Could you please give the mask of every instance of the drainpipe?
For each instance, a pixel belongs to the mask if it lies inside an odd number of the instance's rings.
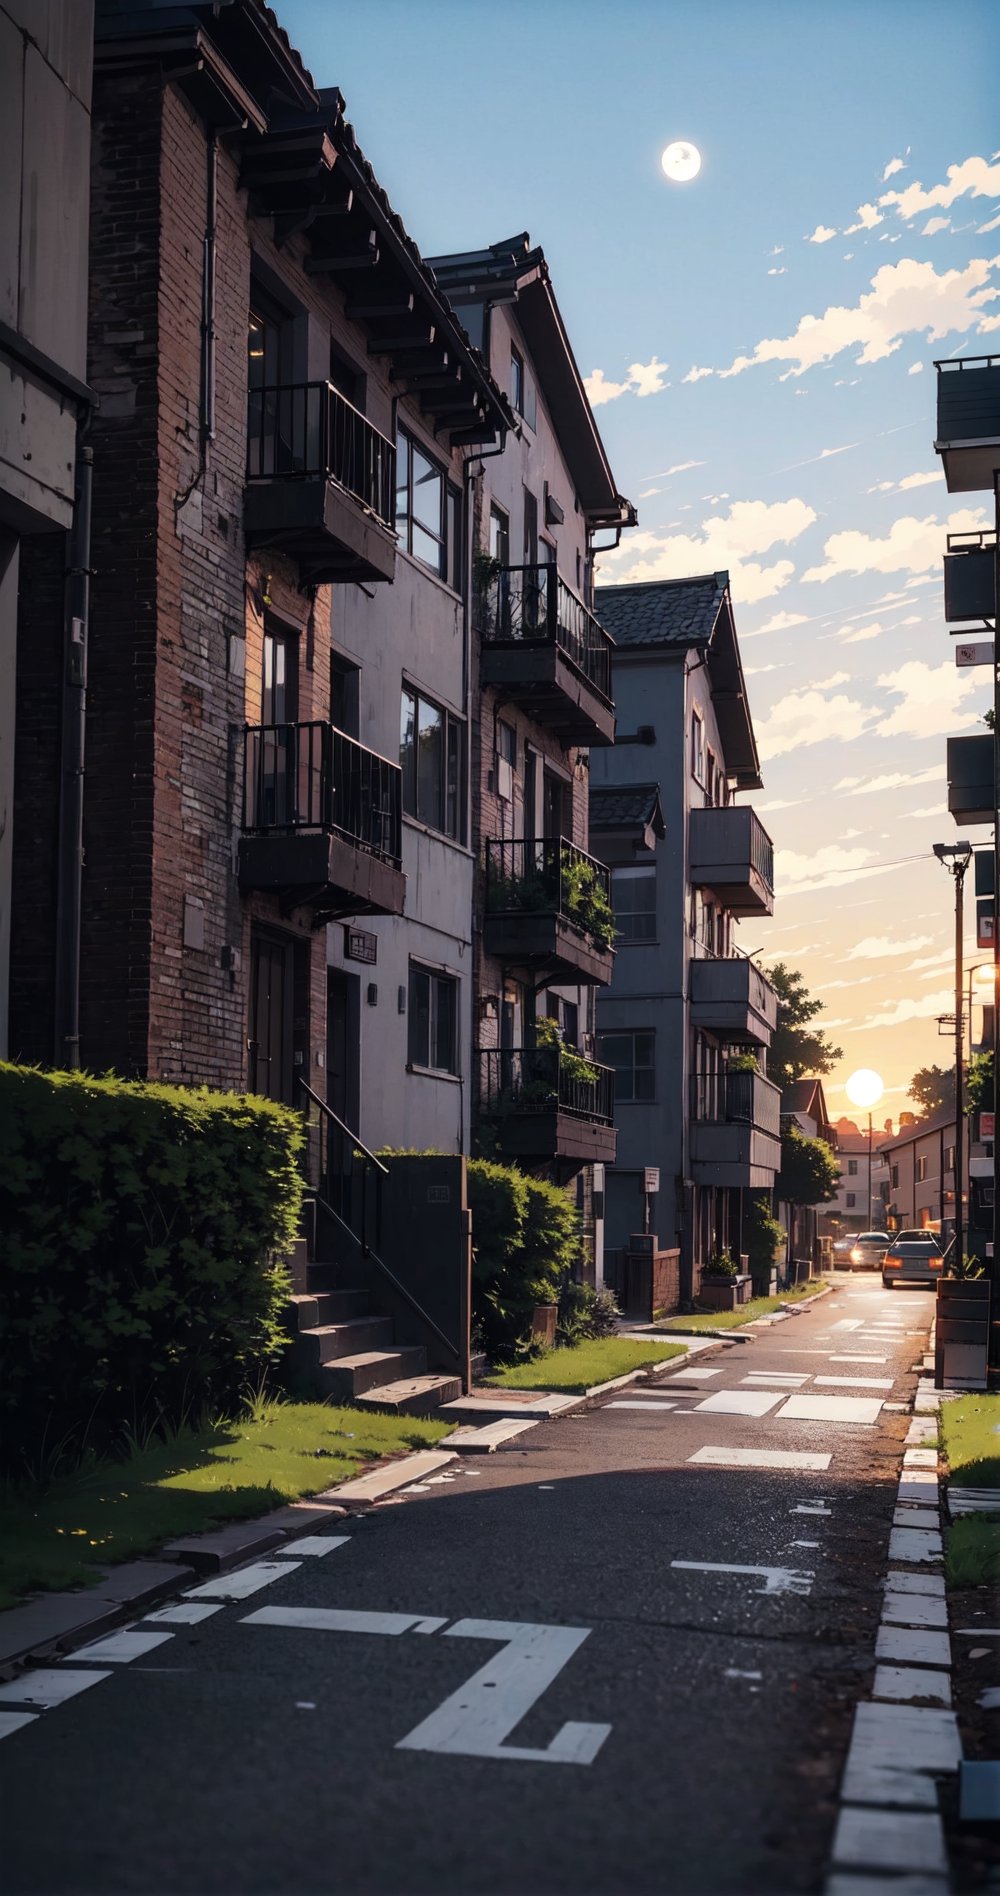
[[[82,418],[77,427],[76,486],[73,521],[69,532],[64,611],[62,714],[60,745],[60,806],[57,869],[57,895],[54,1065],[72,1070],[80,1069],[80,999],[84,770],[93,449],[80,444],[84,426]]]
[[[207,159],[206,224],[203,242],[203,281],[201,355],[201,434],[203,444],[215,439],[216,330],[215,320],[216,300],[217,201],[218,169],[218,135],[214,130],[209,138]]]

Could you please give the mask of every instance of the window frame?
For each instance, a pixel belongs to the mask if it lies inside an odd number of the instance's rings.
[[[694,781],[703,789],[705,788],[705,759],[706,755],[704,718],[698,709],[693,709],[691,716],[691,774]]]
[[[466,746],[467,736],[465,720],[404,678],[401,688],[399,761],[402,774],[402,809],[404,814],[434,833],[464,846],[466,834]],[[422,707],[441,718],[441,741],[438,792],[442,823],[434,821],[419,807],[421,782],[418,753],[419,749],[420,713]],[[413,704],[413,725],[412,761],[404,755],[404,709],[407,699]],[[454,827],[449,819],[452,808],[454,812]]]
[[[655,943],[657,938],[656,882],[656,863],[613,866],[611,872],[611,894],[616,926],[616,938],[619,943],[648,946]],[[615,900],[616,883],[627,882],[640,885],[644,880],[651,884],[651,906],[620,913]],[[625,919],[647,918],[650,924],[648,931],[629,932],[622,924]]]
[[[460,978],[456,975],[411,958],[408,965],[407,1002],[407,1070],[453,1079],[460,1075]],[[449,991],[451,1013],[448,1028],[450,1039],[447,1065],[440,1065],[435,1057],[440,1050],[437,1044],[440,1030],[441,989]],[[427,984],[427,1026],[426,1059],[416,1057],[423,1050],[414,1045],[420,1013],[414,987],[419,981]]]
[[[510,394],[511,404],[515,412],[524,419],[525,415],[525,361],[522,352],[511,341],[510,378]]]
[[[396,433],[397,464],[395,497],[396,511],[396,529],[400,547],[454,592],[461,593],[462,494],[457,485],[449,478],[448,471],[406,426],[399,422]],[[438,481],[440,490],[437,531],[416,514],[414,508],[414,454],[419,455]],[[429,560],[414,544],[417,534],[426,536],[437,548],[437,561]]]
[[[598,1059],[604,1064],[612,1067],[615,1074],[615,1104],[634,1104],[646,1106],[656,1101],[655,1029],[607,1029],[598,1036]],[[614,1040],[629,1041],[631,1045],[630,1063],[627,1067],[617,1065],[609,1055],[608,1043]],[[649,1042],[650,1059],[636,1065],[636,1043],[639,1039]],[[649,1093],[636,1091],[636,1074],[649,1074]],[[622,1090],[626,1075],[629,1075],[630,1092]]]

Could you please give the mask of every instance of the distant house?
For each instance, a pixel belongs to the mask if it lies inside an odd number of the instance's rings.
[[[955,1216],[955,1166],[957,1135],[954,1109],[944,1108],[901,1129],[894,1138],[881,1141],[879,1152],[888,1171],[888,1229],[915,1227],[939,1233],[945,1245],[954,1234]],[[963,1206],[967,1207],[970,1164],[983,1156],[987,1148],[969,1137],[969,1121],[963,1116],[961,1123],[963,1146]],[[969,1249],[983,1255],[988,1233],[969,1232]]]
[[[821,1138],[834,1152],[836,1148],[836,1133],[830,1121],[821,1080],[816,1076],[799,1078],[782,1091],[780,1120],[782,1134],[792,1127],[807,1139]],[[779,1199],[777,1214],[786,1232],[788,1260],[808,1258],[818,1263],[817,1240],[820,1220],[826,1211],[826,1206],[797,1205]]]
[[[889,1194],[889,1171],[881,1150],[887,1132],[891,1133],[891,1120],[883,1130],[874,1132],[871,1144],[871,1185],[869,1193],[869,1139],[867,1130],[861,1131],[853,1121],[843,1118],[831,1129],[841,1168],[840,1183],[836,1200],[821,1209],[819,1223],[820,1235],[845,1236],[868,1229],[886,1229],[886,1210]]]

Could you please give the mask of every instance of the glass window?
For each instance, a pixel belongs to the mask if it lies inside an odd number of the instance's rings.
[[[411,962],[409,977],[408,1020],[408,1061],[412,1065],[449,1073],[457,1073],[458,1019],[458,981],[453,977],[439,974]]]
[[[399,759],[402,773],[402,809],[428,826],[460,841],[464,840],[464,724],[452,714],[407,686],[401,695]]]
[[[510,540],[509,519],[505,513],[495,505],[491,507],[489,523],[489,549],[490,557],[496,560],[502,566],[510,565]]]
[[[652,1100],[655,1096],[654,1079],[654,1032],[645,1030],[603,1034],[600,1038],[600,1058],[606,1064],[614,1068],[616,1076],[615,1089],[616,1102],[626,1103]]]
[[[512,346],[511,351],[511,372],[510,385],[511,403],[516,413],[524,415],[525,386],[524,365],[523,358],[518,350]]]
[[[704,728],[703,721],[699,713],[694,712],[692,716],[691,763],[692,775],[699,784],[704,783]]]
[[[612,899],[619,938],[622,942],[655,940],[656,928],[655,902],[656,882],[655,867],[623,867],[612,871]]]
[[[497,747],[499,757],[511,765],[514,770],[517,766],[517,733],[514,727],[502,719],[498,721]]]
[[[856,1202],[856,1193],[848,1193],[846,1196],[846,1209],[854,1209]]]
[[[855,1178],[858,1174],[858,1161],[855,1159],[848,1159],[848,1175]]]
[[[459,489],[448,484],[443,471],[401,427],[397,432],[396,522],[400,543],[457,591],[461,589],[461,494]]]

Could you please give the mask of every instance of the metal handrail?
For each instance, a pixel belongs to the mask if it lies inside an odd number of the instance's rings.
[[[499,567],[480,589],[478,605],[479,633],[489,643],[524,645],[555,644],[611,704],[611,654],[615,643],[593,613],[560,576],[554,560],[530,565]]]
[[[977,551],[994,551],[997,543],[997,532],[994,528],[973,531],[949,533],[946,537],[947,553],[971,553]]]
[[[330,381],[272,384],[248,390],[247,479],[326,477],[340,484],[392,531],[395,525],[395,446]]]
[[[593,920],[587,920],[587,893],[596,893],[611,914],[611,873],[609,867],[563,837],[547,838],[488,839],[486,846],[486,913],[521,912],[559,914],[585,933],[593,931]]]
[[[781,1089],[758,1072],[724,1070],[714,1075],[696,1074],[691,1076],[691,1112],[693,1120],[704,1123],[748,1124],[757,1130],[780,1136],[780,1111]]]
[[[355,846],[399,868],[402,860],[402,775],[400,767],[325,721],[244,726],[244,771],[242,828],[249,833],[325,829],[333,831]]]
[[[614,1069],[557,1044],[532,1047],[480,1049],[482,1103],[487,1107],[509,1103],[516,1113],[547,1112],[557,1107],[560,1112],[596,1124],[614,1124]],[[585,1059],[592,1076],[583,1079],[573,1068]]]
[[[385,1176],[389,1176],[389,1169],[381,1159],[367,1148],[359,1137],[308,1084],[305,1080],[299,1077],[299,1086],[320,1109],[336,1126],[341,1133],[352,1140],[357,1151]]]

